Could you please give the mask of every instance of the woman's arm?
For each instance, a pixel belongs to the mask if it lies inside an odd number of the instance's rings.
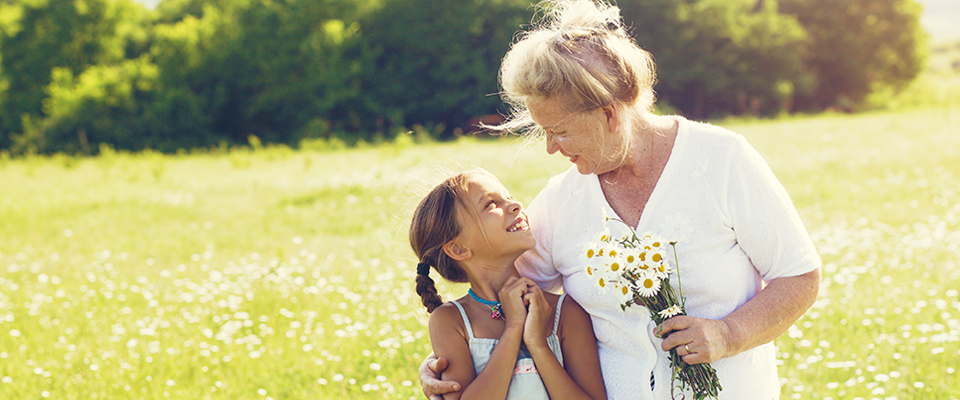
[[[815,301],[818,293],[821,275],[820,268],[798,276],[775,278],[752,299],[723,319],[716,320],[684,316],[678,316],[663,322],[658,328],[658,338],[670,334],[662,343],[663,350],[668,351],[676,347],[679,354],[687,364],[709,363],[727,357],[735,355],[771,341],[783,334]]]
[[[737,140],[729,150],[730,164],[723,173],[720,206],[736,236],[737,243],[757,272],[768,284],[753,297],[721,320],[704,319],[685,316],[674,317],[660,325],[663,334],[674,332],[662,344],[663,349],[677,348],[677,353],[688,363],[704,363],[735,355],[771,341],[783,334],[815,301],[819,290],[821,261],[786,190],[760,155],[743,137],[737,135]]]
[[[557,306],[562,311],[558,334],[565,365],[562,366],[546,342],[547,330],[552,329],[553,313],[539,288],[531,288],[531,292],[527,295],[529,302],[528,323],[525,327],[525,341],[542,380],[551,399],[590,399],[594,400],[607,399],[600,369],[598,351],[590,317],[576,302],[569,298]],[[548,328],[535,329],[533,336],[529,334],[532,319],[538,319],[537,326]]]

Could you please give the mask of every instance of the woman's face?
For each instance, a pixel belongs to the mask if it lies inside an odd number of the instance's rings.
[[[527,98],[526,105],[532,118],[546,133],[546,149],[549,154],[559,152],[576,165],[580,174],[603,174],[619,167],[619,161],[612,158],[618,151],[620,140],[616,132],[618,122],[616,110],[611,105],[578,112],[572,112],[565,109],[561,100],[555,96],[548,98]]]

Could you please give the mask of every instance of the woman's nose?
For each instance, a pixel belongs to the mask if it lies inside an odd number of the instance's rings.
[[[547,153],[552,155],[557,152],[560,148],[559,144],[556,139],[555,135],[550,135],[552,134],[547,133],[545,139],[546,145],[546,149]]]

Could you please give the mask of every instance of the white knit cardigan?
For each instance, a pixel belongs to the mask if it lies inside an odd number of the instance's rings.
[[[636,227],[638,233],[650,232],[676,240],[682,289],[689,315],[720,320],[756,295],[765,281],[804,274],[820,267],[821,261],[787,193],[758,152],[741,136],[721,128],[676,117],[680,128],[671,155]],[[536,281],[547,290],[557,291],[561,287],[590,314],[598,341],[603,378],[609,399],[669,399],[670,373],[660,342],[652,333],[655,326],[645,308],[635,307],[622,311],[615,294],[601,294],[580,263],[580,251],[606,227],[615,235],[627,228],[615,223],[604,223],[604,216],[617,216],[604,198],[597,175],[579,175],[575,166],[551,179],[527,210],[537,245],[516,263],[521,274]],[[777,399],[780,393],[773,342],[713,363],[722,383],[721,399]],[[650,388],[651,373],[655,376],[655,388]],[[676,279],[670,279],[676,290]]]

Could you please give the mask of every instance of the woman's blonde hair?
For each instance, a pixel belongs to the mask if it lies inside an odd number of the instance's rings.
[[[511,107],[511,115],[506,123],[494,128],[500,131],[526,131],[536,135],[544,132],[531,119],[525,103],[528,97],[547,98],[558,96],[565,108],[572,113],[610,105],[624,113],[626,123],[642,124],[647,114],[651,112],[655,98],[653,87],[656,80],[654,63],[650,54],[638,46],[625,30],[618,7],[594,0],[547,0],[540,4],[542,17],[534,19],[533,28],[520,34],[502,61],[499,77],[502,88],[501,98]],[[629,132],[622,132],[621,140],[626,143]]]

